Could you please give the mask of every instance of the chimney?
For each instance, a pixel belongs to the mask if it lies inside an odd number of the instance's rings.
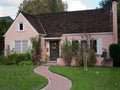
[[[113,37],[114,43],[118,43],[118,32],[117,19],[117,0],[112,0],[112,7],[113,19]]]

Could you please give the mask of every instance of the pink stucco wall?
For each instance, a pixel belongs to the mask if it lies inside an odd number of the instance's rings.
[[[41,60],[44,61],[46,57],[47,52],[46,51],[47,46],[46,48],[46,43],[43,36],[42,38],[41,36],[41,52],[42,50],[41,56]]]

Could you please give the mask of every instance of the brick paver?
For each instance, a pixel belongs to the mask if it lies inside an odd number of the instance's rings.
[[[40,66],[34,69],[34,71],[38,74],[43,76],[47,78],[49,81],[48,85],[44,88],[41,90],[70,90],[71,86],[72,85],[70,80],[64,77],[57,74],[55,74],[51,72],[48,70],[49,66],[47,65],[45,66]]]

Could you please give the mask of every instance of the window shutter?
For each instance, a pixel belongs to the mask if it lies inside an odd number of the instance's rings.
[[[72,40],[70,40],[69,41],[72,45]]]
[[[78,40],[78,43],[81,44],[81,40]]]
[[[15,48],[15,41],[12,41],[10,44],[10,52],[14,52]]]
[[[19,23],[16,23],[16,31],[19,31]]]
[[[97,54],[102,54],[103,41],[102,39],[97,39]]]
[[[23,31],[25,31],[25,21],[23,24]]]
[[[31,40],[28,40],[28,49],[32,50],[30,49],[32,49],[32,45]]]

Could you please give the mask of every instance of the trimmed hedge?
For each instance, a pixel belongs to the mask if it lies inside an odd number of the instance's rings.
[[[118,67],[119,66],[120,68],[120,45],[118,44],[111,44],[109,48],[110,54],[110,55],[113,59],[113,65]]]

